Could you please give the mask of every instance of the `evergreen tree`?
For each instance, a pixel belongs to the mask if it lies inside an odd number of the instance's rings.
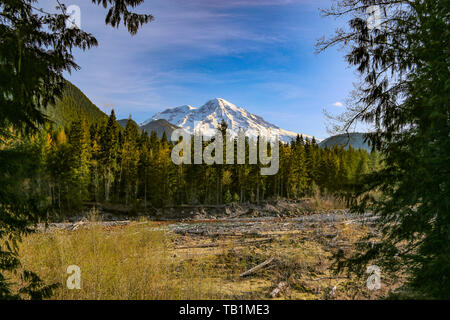
[[[100,200],[100,195],[101,169],[101,145],[100,147],[101,139],[100,135],[101,131],[100,126],[95,123],[90,126],[90,138],[91,144],[90,148],[91,152],[90,171],[91,172],[90,187],[90,192],[93,196],[93,200],[98,201]]]
[[[30,227],[38,222],[41,217],[45,218],[48,211],[40,186],[40,174],[42,170],[43,162],[40,146],[36,142],[29,139],[21,139],[21,141],[14,137],[12,142],[8,143],[8,148],[0,150],[0,239],[0,299],[19,299],[25,297],[35,299],[47,298],[58,285],[45,285],[34,272],[18,270],[20,263],[17,245],[23,237],[33,231]],[[22,279],[26,285],[18,290],[14,290],[8,277],[11,272],[16,272]]]
[[[69,145],[70,159],[69,159],[71,171],[71,177],[70,194],[73,198],[73,207],[79,209],[81,206],[82,202],[88,198],[88,188],[90,181],[90,160],[91,156],[90,143],[90,135],[88,125],[86,119],[82,118],[81,120],[73,121],[69,133]]]
[[[139,150],[138,169],[137,167],[138,177],[138,194],[141,199],[143,199],[144,209],[147,213],[148,206],[152,204],[149,202],[149,186],[150,168],[152,165],[152,161],[153,151],[151,148],[151,141],[146,131],[142,131],[140,137],[138,141],[137,149]]]
[[[131,119],[127,123],[124,134],[124,139],[122,149],[122,154],[121,173],[120,173],[122,185],[122,189],[124,193],[125,202],[127,205],[130,199],[135,200],[137,195],[138,172],[139,152],[138,148],[139,128],[134,121],[130,121]]]
[[[110,195],[112,184],[114,181],[115,174],[118,165],[117,161],[119,149],[119,126],[116,121],[114,110],[112,110],[101,136],[101,161],[103,170],[104,192],[104,196],[106,201],[110,201]]]
[[[373,246],[361,244],[359,253],[347,259],[338,256],[338,269],[363,274],[368,264],[377,264],[386,273],[407,275],[407,283],[396,292],[411,297],[450,299],[450,173],[448,163],[450,156],[450,130],[448,78],[450,80],[449,55],[450,42],[448,4],[446,0],[389,1],[373,0],[344,0],[328,14],[335,16],[353,15],[348,31],[341,30],[335,37],[319,44],[320,50],[334,44],[344,44],[351,49],[347,56],[347,61],[358,69],[363,79],[355,96],[357,100],[343,116],[344,130],[360,120],[375,126],[374,132],[369,135],[372,145],[383,153],[384,166],[380,171],[368,176],[360,186],[360,196],[365,199],[357,209],[363,211],[370,207],[379,217],[377,223],[380,227],[381,241]],[[378,5],[386,13],[380,28],[369,29],[363,11],[370,5]],[[381,199],[370,197],[373,190],[384,192]]]
[[[58,5],[59,13],[47,13],[43,10],[35,7],[36,0],[4,1],[0,5],[0,142],[0,166],[2,173],[0,180],[2,184],[0,199],[0,236],[6,246],[0,248],[0,298],[18,298],[24,295],[34,298],[40,298],[50,295],[52,287],[41,288],[42,283],[38,276],[30,272],[23,273],[24,279],[30,282],[29,286],[19,289],[19,293],[13,293],[8,282],[3,273],[4,270],[13,271],[19,264],[17,257],[17,244],[23,234],[30,231],[29,225],[35,223],[42,210],[36,206],[34,197],[22,197],[24,178],[18,173],[23,173],[28,153],[17,154],[4,149],[5,139],[11,136],[11,128],[27,133],[33,133],[47,121],[43,111],[49,104],[54,104],[57,98],[61,98],[62,91],[65,83],[62,75],[64,71],[70,71],[78,68],[73,58],[72,51],[75,48],[87,49],[98,44],[96,39],[91,35],[77,28],[66,28],[66,5]],[[128,5],[134,7],[140,4],[143,0],[92,0],[94,4],[110,7],[105,22],[116,28],[122,21],[131,34],[135,34],[140,26],[152,19],[152,15],[131,13],[128,9]]]

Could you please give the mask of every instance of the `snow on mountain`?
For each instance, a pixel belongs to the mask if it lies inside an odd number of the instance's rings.
[[[237,135],[239,129],[243,129],[247,137],[256,138],[258,135],[268,137],[272,140],[277,136],[284,142],[288,142],[296,138],[298,133],[282,129],[277,126],[267,122],[261,117],[250,113],[244,109],[237,106],[221,98],[216,98],[205,103],[202,107],[198,108],[188,105],[178,107],[165,110],[156,114],[151,118],[141,124],[141,126],[145,125],[154,120],[163,119],[183,129],[192,134],[194,130],[203,132],[206,135],[213,135],[219,124],[224,120],[233,135]],[[305,138],[311,139],[313,137],[303,134]]]

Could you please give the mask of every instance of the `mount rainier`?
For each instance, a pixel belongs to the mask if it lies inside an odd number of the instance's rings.
[[[288,142],[296,138],[298,133],[282,129],[277,126],[267,122],[261,117],[250,113],[244,109],[237,106],[221,98],[217,98],[207,102],[199,108],[187,105],[174,108],[170,108],[156,114],[151,118],[141,124],[142,127],[153,121],[163,119],[170,123],[182,128],[192,134],[194,130],[203,132],[204,135],[213,135],[219,124],[224,120],[230,130],[232,135],[237,135],[239,129],[243,129],[246,135],[251,138],[255,138],[259,135],[269,137],[272,141],[277,135],[281,141]],[[310,139],[313,137],[303,134],[304,138]]]

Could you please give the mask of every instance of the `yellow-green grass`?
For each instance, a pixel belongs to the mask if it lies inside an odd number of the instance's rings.
[[[73,231],[60,231],[34,234],[24,239],[20,249],[21,259],[23,267],[38,273],[42,279],[48,283],[60,283],[61,287],[55,291],[54,299],[198,299],[215,297],[211,290],[211,283],[202,275],[209,270],[195,269],[189,264],[177,264],[171,250],[172,245],[171,239],[165,231],[152,223],[134,224],[126,227],[109,229],[99,226]],[[81,270],[81,290],[69,290],[65,284],[68,276],[66,272],[69,265],[78,265]]]
[[[129,226],[107,228],[92,223],[75,231],[56,231],[33,234],[25,238],[20,247],[20,257],[24,268],[35,272],[47,283],[58,283],[62,285],[55,292],[52,299],[270,299],[353,299],[375,298],[382,293],[367,292],[364,282],[337,277],[331,273],[331,256],[336,247],[330,245],[325,235],[339,234],[335,242],[354,242],[366,233],[367,229],[351,224],[340,223],[334,226],[319,225],[292,233],[279,232],[269,235],[273,241],[260,242],[249,239],[212,238],[205,236],[178,236],[168,231],[165,225],[146,221],[132,222]],[[81,290],[69,290],[66,285],[68,276],[66,268],[70,265],[78,265],[81,270]],[[238,275],[270,258],[274,258],[272,263],[248,277],[243,278]],[[282,282],[288,284],[273,298],[270,293]],[[242,245],[246,240],[252,240],[254,244]],[[203,247],[211,243],[219,244],[214,247]],[[19,287],[20,280],[13,277]],[[332,295],[330,290],[336,286],[335,291]]]

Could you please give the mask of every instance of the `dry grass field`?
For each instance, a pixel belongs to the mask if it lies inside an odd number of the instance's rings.
[[[61,284],[52,299],[374,299],[384,295],[392,284],[388,284],[386,279],[382,279],[382,290],[368,291],[364,279],[350,279],[331,273],[332,253],[339,249],[348,252],[352,250],[352,244],[369,230],[367,226],[347,221],[328,223],[309,223],[297,228],[259,229],[248,232],[230,232],[210,233],[175,232],[170,223],[139,220],[124,226],[106,226],[96,223],[89,223],[75,231],[57,230],[35,233],[25,238],[19,250],[24,268],[38,273],[45,282]],[[81,270],[81,290],[69,290],[66,285],[68,265],[78,265]],[[240,274],[266,261],[265,266],[246,276]],[[276,225],[286,227],[291,221],[279,220]],[[202,222],[209,227],[214,228],[218,223]],[[15,279],[19,285],[21,280]]]

